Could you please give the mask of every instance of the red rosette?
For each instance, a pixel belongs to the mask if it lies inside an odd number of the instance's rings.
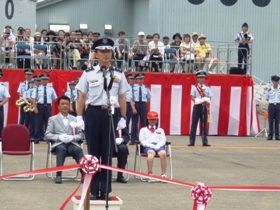
[[[82,157],[79,163],[80,165],[80,167],[85,174],[94,174],[98,171],[99,167],[99,162],[97,158],[93,156],[89,155],[84,155],[86,156]]]
[[[202,183],[197,183],[199,184],[194,187],[193,187],[191,191],[191,195],[195,203],[200,204],[208,205],[207,204],[212,196],[212,190],[206,185]]]

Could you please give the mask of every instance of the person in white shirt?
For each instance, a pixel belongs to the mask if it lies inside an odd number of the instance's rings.
[[[180,50],[184,58],[184,61],[186,61],[185,69],[183,70],[187,73],[190,73],[192,71],[193,67],[193,65],[195,57],[195,53],[194,46],[190,39],[190,35],[189,34],[185,34],[183,35],[184,43],[183,41],[180,45]]]
[[[4,30],[2,35],[1,36],[1,48],[0,52],[1,56],[1,63],[5,63],[8,58],[11,65],[14,61],[14,52],[15,36],[13,35],[11,26],[6,26]]]
[[[166,156],[166,152],[165,148],[166,138],[164,130],[162,128],[158,128],[158,123],[159,119],[158,117],[158,113],[154,111],[150,111],[147,115],[147,126],[142,128],[141,128],[140,132],[139,137],[140,144],[144,147],[144,153],[147,153],[147,159],[148,173],[149,175],[153,175],[152,171],[153,165],[153,161],[156,154],[160,157],[161,163],[161,169],[162,171],[161,176],[162,178],[166,178],[166,167],[167,163]],[[154,182],[154,180],[149,178],[148,182]]]
[[[159,61],[161,62],[152,62],[152,71],[161,72],[162,67],[162,63],[164,52],[164,45],[160,40],[159,42],[160,36],[158,33],[154,33],[156,34],[153,34],[153,41],[149,42],[150,56],[150,60]]]

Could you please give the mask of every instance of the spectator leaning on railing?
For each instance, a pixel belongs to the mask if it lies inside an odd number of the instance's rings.
[[[135,65],[136,69],[142,71],[142,70],[144,66],[140,65],[139,64],[141,63],[137,61],[143,60],[144,57],[149,54],[148,42],[144,41],[145,32],[139,32],[138,35],[138,40],[134,42],[133,49],[134,55],[133,60],[136,60]]]
[[[202,70],[204,66],[204,62],[210,63],[209,64],[209,73],[212,73],[213,68],[214,69],[218,62],[218,59],[214,57],[210,44],[207,44],[205,43],[206,37],[205,35],[201,34],[198,39],[199,41],[200,42],[195,45],[196,55],[196,61],[198,69],[198,70]]]
[[[4,30],[2,35],[1,36],[1,52],[0,50],[1,58],[1,63],[6,63],[6,60],[10,60],[8,62],[12,64],[14,61],[14,50],[15,36],[13,35],[11,26],[6,26]]]
[[[43,45],[43,42],[41,40],[41,36],[40,32],[36,32],[34,38],[34,42],[33,40],[34,45]],[[33,50],[34,48],[34,55],[35,57],[37,56],[41,56],[45,55],[45,52],[35,48],[34,46]],[[42,65],[43,61],[42,59],[35,58],[35,59],[36,68],[41,69],[42,69]]]
[[[176,53],[172,53],[172,59],[177,60],[181,59],[180,58],[180,47],[182,38],[180,34],[181,33],[177,33],[173,35],[173,37],[174,43],[173,41],[170,45],[171,48],[176,50]],[[169,71],[174,72],[175,67],[176,63],[172,63],[170,64],[171,70]],[[184,68],[184,63],[181,63],[183,70]]]
[[[150,54],[150,60],[153,61],[160,61],[158,62],[152,62],[152,71],[157,71],[155,72],[161,71],[162,67],[162,63],[164,52],[164,46],[162,42],[160,40],[159,42],[160,36],[158,33],[154,33],[156,34],[153,34],[153,42],[152,40],[149,44]]]
[[[186,69],[184,69],[186,73],[190,73],[192,71],[193,67],[193,65],[195,57],[195,52],[193,43],[191,43],[190,36],[189,34],[184,34],[183,38],[184,40],[185,41],[180,44],[180,50],[184,59],[185,62],[186,60],[185,68]]]
[[[121,68],[123,57],[127,62],[129,58],[130,60],[131,58],[129,54],[128,56],[128,48],[129,44],[124,31],[120,31],[118,34],[119,38],[117,39],[115,43],[116,47],[115,46],[116,59],[121,61],[117,61],[117,66],[119,69]]]

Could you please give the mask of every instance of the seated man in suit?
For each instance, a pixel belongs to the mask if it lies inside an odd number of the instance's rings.
[[[72,128],[76,121],[76,117],[69,115],[70,105],[70,100],[67,96],[63,96],[58,99],[58,108],[60,113],[56,115],[49,118],[48,123],[47,129],[45,135],[45,140],[50,140],[56,142],[52,146],[52,151],[55,151],[57,156],[56,161],[57,166],[63,166],[65,159],[67,155],[71,155],[75,159],[78,164],[83,155],[82,149],[79,142],[84,139],[84,135],[80,129],[76,128]],[[57,184],[62,184],[62,178],[61,176],[62,172],[57,172],[55,182]]]
[[[126,163],[127,165],[127,160],[129,152],[128,149],[127,144],[130,139],[127,130],[127,128],[125,128],[121,130],[117,130],[116,137],[116,143],[118,151],[117,153],[115,150],[114,154],[117,158],[117,167],[120,168],[125,169]],[[122,172],[118,172],[116,181],[122,183],[127,183],[127,181],[128,180],[124,179],[123,174]]]

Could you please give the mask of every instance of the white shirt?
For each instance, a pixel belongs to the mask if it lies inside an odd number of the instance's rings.
[[[149,47],[150,51],[154,48],[158,48],[160,54],[164,55],[164,49],[165,47],[163,43],[159,41],[158,41],[157,45],[153,42],[155,41],[151,41],[149,44]]]
[[[163,129],[161,128],[157,128],[154,133],[151,132],[148,127],[143,127],[145,128],[141,128],[139,135],[139,140],[142,146],[146,147],[150,147],[154,143],[158,144],[156,145],[164,146],[166,142],[166,137]]]
[[[69,123],[69,116],[67,115],[68,116],[63,116],[60,112],[60,115],[62,119],[65,126],[66,127],[68,127]]]

